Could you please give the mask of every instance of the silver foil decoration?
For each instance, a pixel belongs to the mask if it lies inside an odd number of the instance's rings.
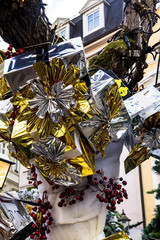
[[[37,141],[32,144],[31,152],[39,156],[42,156],[47,159],[51,160],[56,163],[60,163],[64,158],[65,149],[65,145],[60,139],[53,137],[48,137],[48,138]]]
[[[56,177],[53,175],[50,176],[50,180],[59,185],[66,186],[71,186],[76,185],[80,183],[81,183],[82,179],[82,176],[80,171],[72,165],[68,163],[65,166],[65,171],[58,177]]]
[[[145,132],[143,138],[143,142],[142,140],[141,146],[149,148],[148,149],[150,154],[152,151],[152,150],[160,148],[160,129],[158,128],[151,128],[150,131]]]
[[[36,95],[34,99],[33,100],[29,100],[29,105],[31,109],[37,107],[38,107],[38,110],[36,114],[39,118],[44,118],[47,112],[50,116],[53,122],[57,123],[59,119],[60,116],[66,116],[67,114],[67,110],[76,106],[77,102],[75,98],[73,98],[75,91],[72,85],[65,86],[62,81],[61,81],[52,85],[51,91],[49,95],[46,92],[45,86],[35,82],[31,84],[31,89]]]
[[[91,81],[91,93],[92,97],[94,100],[98,109],[104,110],[104,105],[103,100],[105,96],[105,94],[109,87],[115,83],[114,79],[103,71],[102,70],[98,70],[93,76],[92,74]]]
[[[65,159],[65,145],[61,140],[54,137],[48,137],[48,138],[34,142],[32,145],[31,151],[37,155],[42,156],[47,159],[54,163],[60,164],[59,168],[64,169],[66,169],[64,171],[60,170],[60,174],[58,178],[56,172],[53,172],[51,168],[50,173],[48,177],[50,181],[54,181],[56,183],[60,185],[67,186],[79,184],[81,181],[81,173],[78,169],[73,166],[68,162],[64,161]],[[46,167],[45,164],[42,170],[45,174]],[[48,167],[47,165],[47,169],[48,171]],[[39,163],[34,163],[37,164]]]
[[[160,92],[154,87],[152,86],[150,86],[135,94],[124,101],[125,106],[131,118],[132,119],[138,115],[142,117],[144,120],[154,113],[158,111],[159,109],[160,96]]]
[[[36,62],[36,53],[34,50],[33,52],[25,53],[15,57],[5,60],[0,66],[0,71],[1,75],[4,75],[13,92],[17,92],[19,90],[34,79],[38,77],[36,72],[33,66]],[[80,69],[80,77],[82,77],[87,74],[87,68],[85,59],[84,54],[82,39],[79,37],[71,39],[67,41],[62,42],[49,47],[48,50],[49,61],[50,61],[54,58],[61,58],[65,64],[67,68],[72,65],[76,65],[81,68]]]

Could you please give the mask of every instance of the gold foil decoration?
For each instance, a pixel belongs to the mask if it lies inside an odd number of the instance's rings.
[[[140,144],[138,144],[132,149],[130,153],[126,159],[124,163],[125,167],[125,172],[127,173],[131,171],[131,170],[135,168],[143,162],[150,157],[150,153],[149,155],[148,152],[147,147],[142,147],[140,142]]]
[[[150,157],[154,149],[160,148],[160,112],[157,112],[149,117],[145,120],[142,126],[142,129],[140,129],[140,132],[142,132],[141,139],[140,143],[136,144],[126,159],[124,163],[125,165],[125,169],[126,173],[127,173],[139,165]]]
[[[50,135],[55,135],[53,136],[59,137],[63,136],[66,132],[65,122],[67,118],[73,118],[75,122],[84,121],[89,118],[93,115],[89,105],[87,101],[83,96],[87,90],[87,88],[84,82],[78,78],[80,70],[77,66],[72,66],[67,69],[64,64],[62,60],[56,58],[51,61],[49,66],[42,62],[37,62],[34,66],[40,78],[37,82],[37,80],[32,84],[31,82],[30,88],[35,90],[31,93],[27,86],[16,94],[14,98],[15,101],[23,101],[22,110],[21,108],[20,113],[17,118],[20,122],[21,121],[27,120],[27,131],[31,132],[37,129],[41,138],[45,138]],[[56,116],[55,120],[57,121],[53,122],[54,117],[50,116],[54,114],[53,105],[54,107],[53,100],[58,101],[54,98],[53,89],[56,89],[57,93],[62,91],[62,85],[57,85],[57,87],[53,84],[60,84],[61,81],[67,89],[71,88],[70,95],[72,91],[73,94],[70,107],[65,99],[67,95],[65,93],[63,97],[58,99],[63,102],[55,112],[55,114],[61,114]],[[44,106],[43,108],[45,112],[39,116],[40,109],[43,104],[43,98],[45,103],[51,105],[46,105],[50,112],[46,112],[46,108]],[[38,99],[42,100],[42,104],[39,103]],[[43,93],[42,99],[40,93]],[[33,88],[34,85],[37,88]],[[72,89],[75,91],[73,93]],[[21,105],[21,102],[18,103]]]
[[[0,77],[0,100],[2,100],[8,98],[12,96],[12,92],[11,89],[8,84],[4,77],[4,75],[1,79]]]
[[[80,144],[82,151],[82,155],[75,158],[70,159],[69,161],[72,165],[73,164],[78,167],[80,166],[81,167],[81,171],[83,178],[84,176],[93,175],[95,172],[95,161],[94,152],[87,139],[81,134],[80,135]]]
[[[105,122],[102,122],[102,124],[99,128],[96,133],[93,134],[93,138],[91,138],[96,149],[101,153],[104,158],[105,156],[105,149],[107,145],[108,145],[112,138],[111,126],[110,125],[110,120],[117,117],[122,106],[122,100],[118,91],[118,87],[115,82],[115,84],[111,85],[106,92],[105,97],[106,103],[104,103],[104,107],[107,102],[107,104],[106,108],[110,108],[106,110],[106,115],[108,116],[105,116],[106,120]],[[107,119],[108,117],[108,121]],[[95,110],[96,112],[96,109]]]
[[[116,233],[109,236],[103,239],[104,240],[121,240],[128,239],[129,240],[130,239],[128,235],[123,231]]]
[[[116,84],[116,83],[114,84],[113,85],[109,87],[108,91],[106,91],[105,98],[106,101],[109,108],[109,117],[110,119],[115,118],[117,117],[122,106],[122,100],[118,90],[118,88]]]

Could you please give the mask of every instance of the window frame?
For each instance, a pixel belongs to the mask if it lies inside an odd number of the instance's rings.
[[[99,9],[95,10],[94,12],[87,14],[87,18],[88,28],[88,32],[94,31],[95,29],[99,28],[100,24],[100,13]],[[93,16],[93,18],[90,22],[93,22],[93,28],[91,29],[89,29],[89,18],[91,16]],[[96,17],[94,16],[96,12],[97,13],[98,12],[98,22],[99,20],[98,26],[95,27],[95,21]]]
[[[90,34],[104,27],[105,27],[105,23],[104,8],[104,3],[99,4],[98,6],[96,6],[93,8],[87,11],[83,14],[83,37],[85,37]],[[96,27],[91,30],[88,30],[88,16],[89,16],[95,13],[96,12],[99,11],[99,26]]]

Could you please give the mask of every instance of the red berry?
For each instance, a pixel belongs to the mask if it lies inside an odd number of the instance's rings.
[[[110,178],[109,181],[111,183],[113,183],[114,179],[112,178]]]
[[[64,196],[64,194],[60,194],[59,197],[59,198],[63,198]]]
[[[50,229],[47,229],[47,234],[51,233],[50,232]]]
[[[50,211],[49,213],[48,211],[47,216],[50,217],[51,215]]]
[[[47,239],[45,235],[44,236],[43,234],[42,239]]]
[[[121,177],[118,179],[121,181],[123,181],[123,178]]]
[[[11,55],[13,57],[15,57],[17,55],[14,51]]]
[[[102,184],[103,184],[103,180],[99,180],[99,183]]]
[[[104,200],[103,196],[102,198],[101,196],[99,199],[100,202],[103,202]]]
[[[24,53],[24,49],[20,48],[19,51],[21,54]]]
[[[12,51],[13,48],[11,44],[8,48],[9,51]]]
[[[41,199],[38,199],[37,203],[39,204],[43,201]]]
[[[36,227],[36,225],[34,224],[32,224],[32,228],[35,229]]]
[[[116,204],[116,200],[113,200],[111,203],[112,207],[113,206]]]
[[[32,208],[33,211],[37,211],[37,207],[36,206]]]
[[[108,199],[105,199],[104,202],[107,203],[108,203]]]
[[[100,194],[98,194],[95,196],[99,199],[100,198]]]
[[[117,207],[113,206],[110,208],[114,211],[117,209],[115,208]]]
[[[47,225],[51,226],[49,225],[52,225],[52,223],[53,222],[49,221],[48,220]]]
[[[39,231],[35,231],[34,234],[38,236],[39,235]]]
[[[6,51],[5,54],[6,56],[10,56],[10,52],[8,51]]]
[[[45,216],[44,219],[47,220],[48,218],[48,216]]]
[[[106,182],[107,178],[105,175],[103,178]]]
[[[122,186],[120,184],[116,187],[120,190]]]
[[[30,236],[31,239],[34,239],[34,235],[32,233]]]
[[[13,126],[14,125],[14,121],[10,121],[10,126]]]
[[[127,185],[127,182],[125,180],[121,183],[124,185]]]
[[[110,210],[109,204],[107,207],[106,205],[106,209],[109,210]]]
[[[111,190],[107,189],[104,191],[108,194],[111,192],[109,191]]]
[[[76,199],[79,200],[80,200],[80,196],[76,196]]]

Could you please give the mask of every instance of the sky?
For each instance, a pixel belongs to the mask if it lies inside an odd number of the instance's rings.
[[[43,0],[44,3],[48,4],[48,6],[46,6],[46,14],[49,19],[50,23],[53,23],[56,19],[58,17],[67,18],[71,18],[79,13],[79,12],[84,5],[87,1],[88,0]],[[0,37],[0,49],[4,49],[8,47],[8,44],[4,43],[2,39]]]

